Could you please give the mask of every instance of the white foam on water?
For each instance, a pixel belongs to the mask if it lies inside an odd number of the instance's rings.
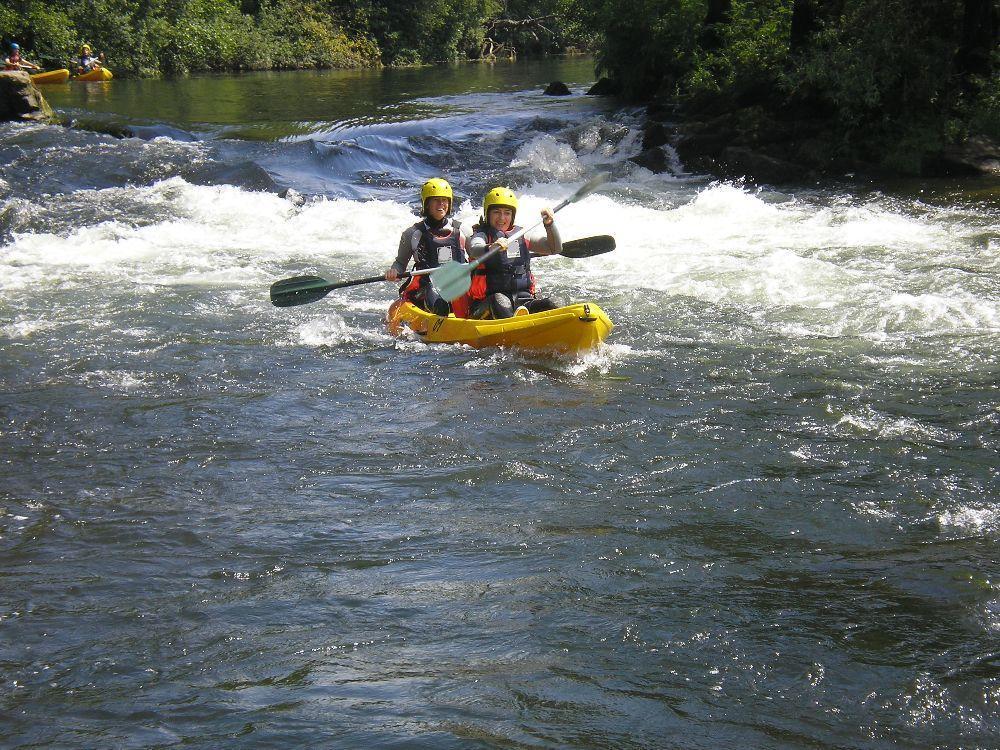
[[[285,343],[292,346],[301,345],[313,347],[326,346],[338,346],[347,343],[362,341],[385,343],[392,339],[381,327],[375,329],[363,328],[349,325],[343,318],[335,313],[330,313],[297,325],[292,332],[293,339]]]
[[[400,231],[414,220],[407,206],[390,202],[318,201],[300,209],[274,194],[247,191],[231,186],[196,186],[176,177],[145,188],[114,188],[102,192],[109,201],[128,191],[130,200],[153,203],[170,202],[175,219],[138,227],[110,221],[82,228],[66,236],[44,233],[18,235],[0,259],[0,293],[41,284],[90,281],[102,277],[144,284],[258,285],[274,278],[273,265],[294,262],[351,273],[388,267],[394,257]]]
[[[1000,299],[992,292],[1000,266],[981,237],[992,230],[985,218],[895,205],[876,197],[861,203],[844,199],[818,204],[790,196],[753,191],[737,184],[713,183],[694,192],[675,178],[658,176],[658,187],[640,170],[611,182],[560,212],[557,222],[564,240],[610,233],[618,241],[615,252],[576,261],[558,257],[536,264],[541,291],[555,287],[575,298],[584,293],[596,301],[637,294],[654,320],[665,300],[692,299],[714,306],[739,307],[755,324],[788,338],[855,336],[872,339],[964,333],[1000,334]],[[314,272],[335,281],[380,274],[394,259],[401,231],[416,220],[409,205],[392,201],[316,200],[299,207],[276,195],[228,186],[199,186],[175,177],[149,186],[94,191],[95,199],[167,206],[170,218],[142,227],[111,220],[62,235],[49,233],[19,234],[0,256],[0,297],[28,289],[128,282],[140,291],[168,286],[227,286],[258,290],[285,276]],[[583,184],[585,174],[571,148],[545,134],[527,142],[518,155],[543,180],[521,191],[518,221],[524,225],[534,224],[543,206],[552,206]],[[473,224],[482,212],[476,199],[459,205],[455,217]],[[373,301],[356,310],[378,307]],[[540,227],[531,236],[545,236]]]
[[[583,176],[584,168],[573,148],[549,135],[540,135],[520,147],[510,165],[514,168],[528,168],[537,179],[546,179],[564,182],[579,179]]]
[[[56,329],[60,327],[60,324],[49,320],[30,319],[21,317],[14,322],[4,326],[0,326],[0,333],[5,337],[12,339],[27,339],[39,334],[43,334]]]
[[[945,510],[937,515],[936,519],[942,531],[957,531],[965,535],[974,535],[995,534],[1000,528],[1000,507],[983,505],[981,506],[963,506]]]
[[[520,378],[531,379],[532,375],[523,369],[522,365],[540,365],[546,368],[567,374],[577,376],[588,374],[608,375],[616,367],[620,366],[637,354],[627,345],[605,343],[590,351],[574,355],[562,354],[551,352],[535,352],[513,348],[488,348],[479,350],[479,355],[463,364],[466,369],[498,369],[513,368]]]
[[[88,385],[108,388],[115,391],[132,391],[154,382],[155,376],[148,373],[121,371],[97,370],[85,374],[83,378]]]
[[[844,413],[834,425],[834,431],[839,434],[848,435],[863,434],[885,439],[896,439],[916,443],[949,444],[959,439],[958,435],[951,431],[929,425],[911,417],[898,417],[880,412],[871,407],[864,407],[853,413]]]

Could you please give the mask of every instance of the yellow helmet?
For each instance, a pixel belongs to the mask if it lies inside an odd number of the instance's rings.
[[[496,187],[489,191],[484,198],[483,210],[484,216],[488,219],[490,209],[495,206],[503,206],[510,207],[513,211],[515,215],[518,207],[518,201],[515,194],[511,189],[504,187]]]
[[[421,205],[426,210],[426,204],[428,199],[434,197],[446,198],[449,202],[449,212],[453,201],[453,191],[451,185],[445,180],[441,178],[433,178],[425,182],[421,190]]]
[[[83,44],[81,47],[81,53],[86,52],[92,52],[91,47],[87,44]]]

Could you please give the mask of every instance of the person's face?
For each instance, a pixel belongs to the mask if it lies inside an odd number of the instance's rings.
[[[447,216],[450,206],[450,200],[443,197],[430,197],[426,202],[426,212],[428,217],[436,221],[440,221]]]
[[[491,227],[497,230],[506,231],[512,226],[513,222],[514,212],[512,208],[503,206],[492,206],[489,211],[488,221]]]

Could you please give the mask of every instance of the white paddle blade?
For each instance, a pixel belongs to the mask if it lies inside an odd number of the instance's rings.
[[[593,177],[577,190],[570,200],[575,202],[592,193],[605,182],[609,179],[611,173],[605,172],[601,172]]]
[[[467,293],[471,285],[471,274],[475,264],[464,264],[453,260],[447,262],[436,269],[429,275],[432,284],[440,296],[449,302],[451,302]]]

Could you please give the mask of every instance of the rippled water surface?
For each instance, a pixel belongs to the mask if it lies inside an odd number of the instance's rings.
[[[0,745],[5,747],[668,748],[994,748],[1000,727],[1000,396],[1000,207],[994,185],[942,183],[873,187],[835,181],[774,189],[724,183],[683,170],[655,176],[629,161],[640,149],[639,112],[584,94],[594,78],[590,59],[355,73],[299,73],[49,87],[45,95],[75,128],[0,125]],[[423,179],[443,173],[456,186],[459,219],[475,221],[485,188],[506,181],[522,194],[520,218],[560,201],[600,170],[612,174],[604,188],[558,214],[563,239],[613,233],[619,248],[598,258],[537,260],[538,284],[558,299],[597,302],[617,324],[605,347],[579,360],[394,340],[381,323],[396,290],[386,283],[343,289],[312,305],[278,310],[266,298],[271,281],[307,272],[341,280],[376,275],[389,265]],[[570,84],[569,98],[540,93],[555,78]]]

